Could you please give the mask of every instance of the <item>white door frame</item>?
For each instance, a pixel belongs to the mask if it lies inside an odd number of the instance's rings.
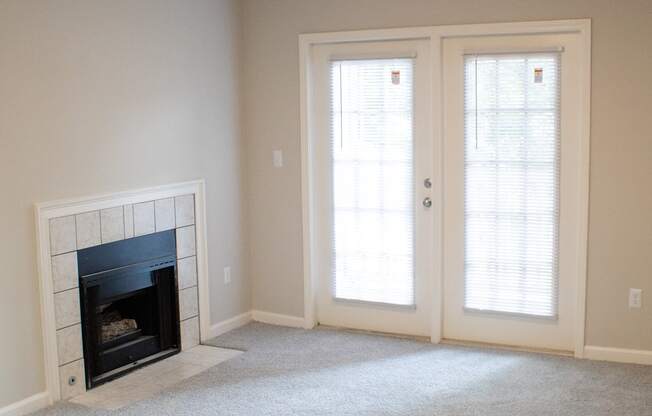
[[[443,307],[442,291],[443,277],[443,228],[445,224],[442,201],[444,196],[443,179],[443,136],[444,114],[442,100],[442,43],[445,38],[471,36],[573,33],[580,37],[582,55],[580,68],[582,104],[579,114],[581,128],[580,143],[580,163],[577,167],[580,179],[580,191],[578,195],[578,222],[575,233],[577,240],[577,304],[574,355],[579,358],[584,357],[586,300],[590,136],[591,56],[591,19],[553,21],[455,25],[306,34],[299,35],[300,109],[301,165],[302,185],[302,221],[304,280],[304,327],[309,328],[316,326],[316,292],[319,284],[315,281],[319,273],[313,268],[318,254],[314,249],[315,244],[314,225],[315,219],[313,172],[314,150],[313,141],[311,89],[311,46],[325,43],[425,39],[429,41],[432,73],[432,97],[432,113],[433,126],[434,166],[432,196],[433,230],[436,247],[432,257],[434,268],[432,288],[431,342],[436,343],[441,342]]]

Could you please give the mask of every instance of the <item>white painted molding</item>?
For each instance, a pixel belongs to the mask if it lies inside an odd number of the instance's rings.
[[[257,310],[252,310],[252,317],[254,321],[273,325],[291,327],[300,328],[304,328],[304,323],[305,319],[301,317],[292,316]]]
[[[588,345],[584,347],[584,358],[592,360],[617,362],[622,363],[627,363],[647,365],[652,365],[652,350],[639,350],[619,348],[604,347]]]
[[[313,157],[312,144],[310,127],[312,122],[309,108],[311,91],[310,78],[310,51],[311,43],[307,35],[299,35],[299,67],[300,89],[300,121],[301,173],[302,219],[302,248],[304,283],[304,328],[309,329],[317,326],[316,301],[316,272],[313,268],[315,255],[313,251],[314,243],[313,238],[314,234],[313,227],[314,210],[313,203],[313,175],[311,164]]]
[[[211,326],[210,334],[209,338],[213,338],[223,334],[232,330],[243,326],[249,323],[253,320],[251,311],[244,313],[220,322]]]
[[[304,285],[304,328],[312,328],[317,324],[316,289],[319,285],[315,266],[318,253],[314,253],[314,194],[313,149],[311,81],[311,48],[320,44],[371,41],[389,41],[415,39],[424,39],[430,41],[433,73],[433,96],[440,96],[442,91],[441,44],[444,39],[464,36],[550,34],[572,33],[580,35],[583,49],[581,60],[582,108],[580,112],[582,130],[580,139],[581,162],[578,167],[580,180],[578,233],[576,242],[578,250],[577,269],[577,299],[574,335],[574,356],[582,359],[585,340],[588,220],[590,141],[591,47],[591,19],[571,19],[569,20],[517,22],[435,26],[302,34],[298,36],[299,58],[299,77],[301,165],[303,263]],[[440,217],[435,219],[435,236],[439,248],[433,256],[433,262],[440,266],[432,277],[433,301],[431,324],[431,342],[440,342],[442,335],[443,301],[441,297],[443,281],[442,231],[445,220],[442,215],[440,202],[432,210]],[[442,121],[435,124],[433,142],[442,158],[442,132],[441,127],[444,123],[444,109],[440,100],[433,100],[432,119]],[[443,183],[442,160],[435,160],[439,177],[432,179],[437,186],[432,192],[439,191],[440,195],[433,193],[435,201],[443,201]]]
[[[454,25],[426,26],[403,28],[377,29],[299,34],[299,42],[307,45],[346,42],[380,41],[418,39],[424,39],[434,37],[454,37],[480,35],[542,34],[549,33],[575,33],[582,29],[586,23],[590,24],[590,19],[569,19],[565,20],[537,21],[510,22]]]
[[[208,245],[206,213],[206,188],[204,179],[194,183],[195,207],[196,259],[197,259],[199,315],[200,331],[200,343],[209,338],[211,329],[210,320],[210,292],[208,262]]]
[[[585,18],[580,25],[580,31],[583,55],[580,60],[581,70],[581,85],[582,109],[579,113],[581,129],[580,140],[580,149],[581,161],[578,167],[580,182],[578,197],[578,206],[580,222],[578,225],[577,238],[576,242],[578,255],[583,257],[577,261],[577,295],[576,312],[575,347],[574,352],[576,358],[583,358],[585,350],[586,304],[586,299],[588,272],[587,268],[588,248],[590,165],[591,100],[591,79],[592,75],[591,68],[591,42],[592,38],[591,31],[591,20]]]
[[[11,404],[0,409],[0,416],[23,416],[46,407],[50,404],[50,397],[47,391],[38,393],[20,401]]]
[[[47,398],[50,403],[60,400],[59,374],[53,289],[51,274],[51,260],[49,226],[49,219],[120,206],[191,194],[195,195],[195,216],[196,248],[198,279],[200,335],[201,342],[211,338],[210,312],[207,243],[205,183],[203,179],[135,190],[103,194],[87,197],[60,200],[35,204],[35,212],[37,251],[37,260],[41,306],[42,333],[44,349],[44,360]]]
[[[304,318],[300,317],[292,316],[257,310],[252,310],[212,325],[208,335],[207,339],[213,338],[243,326],[253,321],[274,325],[300,328],[304,328]]]

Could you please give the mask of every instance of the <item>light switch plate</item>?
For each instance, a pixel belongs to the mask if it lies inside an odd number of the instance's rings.
[[[231,269],[228,265],[227,267],[224,267],[224,284],[229,284],[231,281]]]
[[[630,288],[629,295],[629,307],[632,308],[641,308],[642,306],[642,289]]]
[[[273,150],[273,166],[277,168],[283,167],[283,155],[282,150]]]

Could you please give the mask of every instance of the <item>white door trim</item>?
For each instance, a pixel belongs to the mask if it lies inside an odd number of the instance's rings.
[[[54,309],[54,296],[52,288],[49,219],[120,206],[191,194],[195,195],[195,223],[197,270],[199,302],[200,342],[211,338],[209,286],[208,271],[205,184],[204,179],[137,190],[55,201],[35,204],[35,215],[37,251],[37,260],[40,292],[44,363],[48,404],[52,404],[60,399],[60,389],[56,329]]]
[[[584,357],[586,299],[588,220],[590,134],[591,58],[591,19],[578,19],[574,20],[458,25],[304,34],[299,35],[300,113],[301,164],[302,186],[302,223],[304,278],[304,316],[306,329],[316,326],[316,292],[317,288],[315,264],[314,235],[315,208],[313,202],[313,138],[311,108],[311,70],[310,53],[312,46],[325,43],[419,39],[427,39],[430,43],[432,64],[432,95],[441,98],[432,100],[432,120],[440,120],[433,127],[433,141],[436,158],[432,189],[435,243],[437,248],[433,254],[433,260],[439,267],[434,267],[431,328],[431,342],[438,343],[441,339],[442,328],[443,238],[443,228],[445,221],[442,215],[443,181],[442,159],[443,133],[442,74],[441,43],[446,38],[468,36],[539,34],[548,33],[574,33],[580,37],[582,45],[581,70],[582,107],[579,114],[582,133],[579,139],[581,143],[579,171],[580,189],[578,196],[579,218],[576,231],[578,260],[577,287],[578,292],[575,337],[575,357]]]

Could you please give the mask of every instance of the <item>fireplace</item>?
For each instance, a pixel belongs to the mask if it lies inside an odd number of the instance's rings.
[[[83,352],[85,361],[86,387],[90,389],[135,369],[180,352],[180,326],[176,272],[176,242],[174,229],[80,250],[77,253],[80,289]]]

